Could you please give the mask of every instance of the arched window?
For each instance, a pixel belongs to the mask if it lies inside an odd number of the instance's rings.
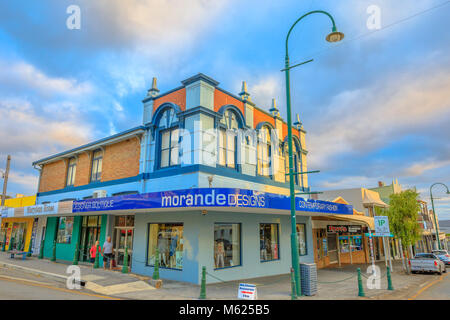
[[[179,165],[179,128],[173,125],[178,121],[175,111],[171,108],[167,108],[163,113],[160,118],[158,123],[160,144],[160,168],[164,168]]]
[[[299,155],[296,143],[294,141],[292,145],[293,149],[293,172],[296,173],[299,172],[299,167],[300,169],[299,162]],[[290,182],[290,178],[288,174],[289,172],[289,147],[287,142],[285,142],[285,150],[284,154],[285,162],[285,171],[287,175],[286,176],[286,182]],[[295,173],[294,177],[294,184],[298,185],[299,183],[299,175]]]
[[[272,150],[271,143],[271,139],[270,128],[267,126],[263,126],[260,130],[258,135],[257,154],[258,158],[257,169],[259,175],[268,177],[270,176],[271,158]]]
[[[239,129],[239,125],[237,120],[237,116],[235,112],[231,110],[226,110],[222,119],[221,120],[221,125],[218,130],[218,164],[225,167],[236,168],[236,161],[237,139],[237,130]]]

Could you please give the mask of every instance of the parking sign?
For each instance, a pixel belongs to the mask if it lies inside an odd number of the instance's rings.
[[[378,236],[390,236],[389,222],[387,216],[374,216],[375,231]]]

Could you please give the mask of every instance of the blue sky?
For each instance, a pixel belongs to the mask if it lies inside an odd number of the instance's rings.
[[[13,156],[8,194],[37,192],[37,171],[30,166],[33,160],[139,125],[142,117],[142,100],[154,76],[158,77],[158,87],[163,92],[180,85],[181,81],[201,71],[219,81],[222,88],[234,93],[239,93],[242,80],[246,80],[252,98],[261,108],[270,109],[271,98],[276,98],[283,117],[285,105],[283,68],[285,36],[291,24],[301,15],[310,10],[326,10],[334,16],[338,27],[346,36],[343,42],[332,45],[323,39],[330,30],[330,20],[324,15],[312,15],[300,23],[290,38],[290,55],[292,63],[314,58],[314,62],[293,70],[291,75],[293,108],[300,116],[307,132],[308,165],[310,169],[320,169],[322,173],[309,177],[313,190],[353,187],[375,187],[378,181],[389,183],[396,177],[404,187],[416,186],[424,200],[429,200],[428,187],[438,180],[450,185],[450,70],[449,1],[361,0],[329,1],[306,0],[300,1],[175,0],[17,1],[0,2],[0,167],[4,168],[7,153]],[[439,186],[435,188],[437,210],[441,219],[450,219],[450,199]],[[66,8],[72,4],[80,5],[81,13],[81,30],[68,30]],[[381,30],[374,32],[365,26],[369,15],[366,10],[371,4],[380,7]],[[448,4],[416,15],[443,3]]]

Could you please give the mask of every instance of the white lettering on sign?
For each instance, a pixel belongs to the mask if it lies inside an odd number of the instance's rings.
[[[216,190],[212,190],[211,193],[205,194],[169,195],[161,197],[161,207],[173,207],[196,206],[225,206],[248,207],[265,207],[265,199],[264,195],[253,195],[233,194],[229,194],[228,197],[224,194],[216,194]]]
[[[251,284],[246,284],[242,283],[240,284],[239,285],[238,293],[238,297],[239,299],[256,300],[257,298],[257,290],[255,285]]]
[[[56,214],[58,211],[58,204],[59,203],[55,202],[53,203],[45,204],[32,206],[24,207],[24,216],[43,215]]]

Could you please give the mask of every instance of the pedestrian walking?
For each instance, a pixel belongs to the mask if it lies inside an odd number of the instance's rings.
[[[112,270],[112,266],[113,250],[113,245],[111,241],[111,237],[109,235],[103,245],[103,250],[102,252],[104,264],[104,268],[106,271],[106,266],[109,265],[109,269]]]
[[[99,248],[98,250],[101,251],[101,247],[99,247],[99,242],[98,239],[90,249],[90,262],[93,263],[95,262],[95,259],[97,254],[97,248]]]

